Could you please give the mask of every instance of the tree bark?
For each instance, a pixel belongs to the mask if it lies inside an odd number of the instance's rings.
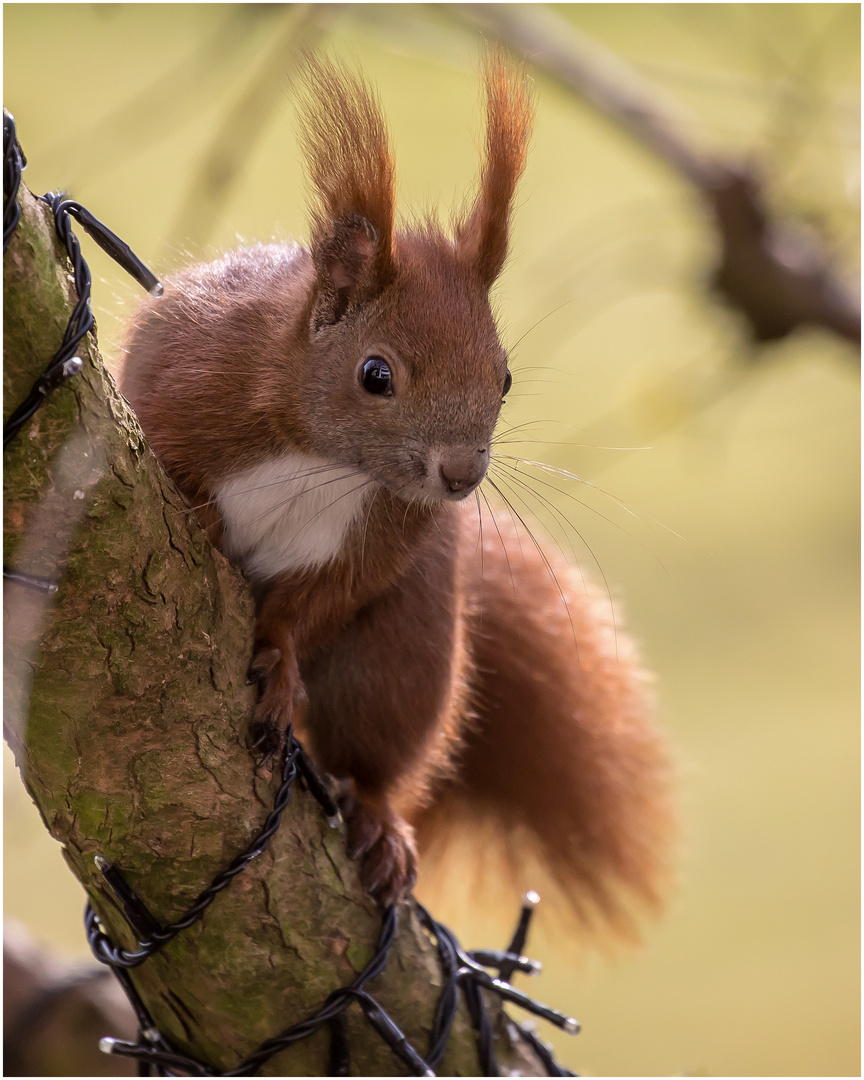
[[[58,583],[54,595],[9,582],[4,589],[6,667],[5,694],[6,735],[28,790],[112,939],[130,949],[137,943],[93,861],[98,854],[115,864],[162,925],[180,917],[210,880],[254,839],[273,803],[280,776],[255,767],[244,740],[254,694],[246,684],[253,611],[243,578],[209,544],[181,497],[152,456],[136,422],[103,366],[91,335],[82,344],[83,371],[52,394],[5,452],[5,566]],[[130,973],[157,1026],[174,1047],[224,1072],[266,1040],[318,1009],[332,990],[351,982],[372,955],[381,920],[345,854],[342,830],[329,827],[317,803],[296,782],[280,828],[264,852],[222,892],[200,921]],[[24,398],[60,342],[71,307],[72,281],[47,206],[21,186],[22,217],[5,259],[5,414]],[[386,971],[368,987],[423,1055],[442,979],[433,945],[406,903]],[[404,1070],[354,1005],[347,1013],[353,1070],[360,1075],[393,1075]],[[294,1045],[261,1068],[264,1075],[326,1075],[328,1035],[324,1030]],[[460,1007],[442,1074],[477,1075],[479,1061],[464,1006]],[[536,1059],[525,1049],[520,1069],[537,1073]]]

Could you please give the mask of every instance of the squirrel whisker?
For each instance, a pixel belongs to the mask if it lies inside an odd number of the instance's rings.
[[[351,472],[335,477],[309,488],[294,493],[280,502],[267,507],[262,513],[246,519],[248,524],[252,524],[277,511],[296,502],[304,496],[313,494],[319,490],[331,484],[363,474],[358,472]],[[365,479],[363,483],[341,494],[314,514],[303,526],[308,528],[320,515],[328,511],[333,504],[348,496],[355,494],[375,482],[370,479]],[[294,534],[294,538],[302,534],[302,531]]]
[[[521,477],[516,477],[514,468],[508,478],[510,482],[515,484],[534,498],[540,505],[549,510],[558,521],[562,521],[575,532],[590,554],[603,582],[604,588],[608,601],[616,645],[616,658],[618,638],[615,607],[605,571],[592,547],[587,541],[581,531],[549,499],[537,492]],[[588,591],[586,578],[569,534],[565,528],[564,533],[567,538],[582,581],[586,596]],[[497,476],[502,479],[500,472]]]
[[[493,454],[499,465],[503,466],[508,461],[524,464],[560,476],[564,479],[576,481],[607,497],[628,514],[642,524],[648,525],[653,524],[681,540],[686,540],[680,533],[654,518],[646,516],[638,512],[617,496],[596,484],[565,469],[511,455]],[[632,538],[656,558],[656,554],[636,537],[618,523],[602,514],[588,503],[578,499],[571,493],[537,477],[531,477],[537,482],[542,483],[563,495],[574,500],[580,505],[601,517],[610,524],[619,529]],[[523,477],[531,474],[521,473]]]
[[[507,548],[496,518],[494,510],[486,494],[481,488],[478,488],[478,493],[483,499],[485,503],[499,539],[504,556],[511,582],[511,587],[515,593],[515,584]],[[482,529],[482,509],[478,506],[478,511],[480,515]]]
[[[510,508],[529,537],[545,565],[552,579],[567,612],[578,660],[579,654],[579,647],[574,623],[567,599],[556,574],[549,560],[535,536],[522,517],[498,485],[490,476],[486,477],[491,486]],[[499,475],[498,481],[505,484],[509,487],[509,483]]]
[[[278,486],[311,476],[329,472],[336,468],[349,468],[351,466],[329,465],[319,466],[304,472],[294,473],[289,478],[283,477],[276,480],[221,494],[218,499],[214,497],[202,503],[196,504],[176,511],[174,515],[188,514],[207,507],[216,505],[220,499],[228,499],[250,494],[265,489]],[[355,470],[353,475],[361,475],[360,470]],[[306,488],[303,492],[315,490],[314,488]],[[346,477],[353,473],[347,473]]]

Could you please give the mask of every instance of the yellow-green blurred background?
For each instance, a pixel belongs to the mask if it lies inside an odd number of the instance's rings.
[[[677,748],[684,827],[679,887],[662,921],[647,928],[644,948],[572,959],[569,943],[537,937],[532,950],[547,966],[530,991],[582,1020],[578,1039],[555,1038],[561,1060],[586,1074],[859,1075],[859,384],[856,352],[828,334],[813,331],[756,351],[738,317],[712,302],[703,286],[717,241],[693,191],[626,134],[535,72],[539,121],[515,219],[511,261],[496,291],[506,343],[513,344],[514,385],[504,416],[534,441],[509,450],[582,475],[634,510],[583,484],[534,473],[562,491],[534,484],[571,522],[561,529],[532,495],[523,506],[597,578],[596,559],[655,673],[662,718]],[[289,77],[300,37],[361,65],[379,88],[395,141],[402,210],[458,204],[476,178],[480,123],[476,73],[480,34],[464,25],[457,5],[43,5],[4,6],[4,104],[14,113],[29,166],[24,179],[36,193],[64,187],[122,236],[158,273],[241,242],[306,235],[301,182]],[[774,206],[817,234],[844,272],[858,275],[860,8],[852,5],[556,5],[555,12],[616,54],[689,114],[686,131],[702,145],[759,162]],[[60,953],[85,956],[80,894],[7,761],[5,793],[5,908]],[[137,291],[131,280],[84,238],[103,353],[110,359]],[[513,912],[491,912],[486,901],[454,919],[466,945],[497,947]]]

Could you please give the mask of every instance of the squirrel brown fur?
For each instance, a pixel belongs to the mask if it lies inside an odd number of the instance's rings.
[[[665,747],[648,714],[642,676],[629,645],[580,576],[550,552],[539,554],[505,517],[481,530],[472,495],[487,473],[493,432],[511,378],[488,297],[505,261],[514,191],[525,164],[533,110],[525,80],[494,53],[484,65],[487,124],[479,193],[449,234],[435,223],[397,229],[394,216],[394,169],[381,109],[366,82],[337,63],[309,57],[305,64],[301,139],[313,196],[310,247],[270,245],[241,249],[167,279],[162,298],[145,301],[129,327],[120,384],[162,464],[182,489],[217,545],[248,574],[258,603],[253,668],[261,683],[253,733],[259,750],[273,750],[290,721],[318,764],[341,782],[349,846],[368,890],[386,905],[402,896],[415,882],[417,857],[461,821],[494,820],[504,836],[521,836],[548,866],[579,916],[626,920],[627,894],[655,902],[665,882],[671,818]]]

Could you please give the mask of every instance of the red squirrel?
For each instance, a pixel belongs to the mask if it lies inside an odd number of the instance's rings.
[[[496,421],[512,380],[488,297],[505,261],[514,191],[525,164],[533,110],[526,83],[499,56],[485,62],[486,135],[478,194],[449,234],[431,220],[403,229],[394,222],[394,168],[377,96],[361,77],[328,60],[306,59],[300,138],[313,195],[310,247],[271,244],[241,249],[168,278],[162,298],[145,300],[128,329],[120,383],[154,450],[224,554],[246,571],[258,602],[252,667],[261,681],[254,729],[259,748],[274,748],[291,720],[318,765],[341,781],[348,846],[368,891],[386,905],[404,896],[415,882],[417,857],[454,823],[493,820],[505,836],[522,837],[550,868],[577,914],[626,921],[627,895],[656,901],[665,877],[670,819],[665,747],[647,714],[642,676],[627,643],[590,589],[552,553],[538,554],[505,517],[481,531],[473,494],[486,476]]]

